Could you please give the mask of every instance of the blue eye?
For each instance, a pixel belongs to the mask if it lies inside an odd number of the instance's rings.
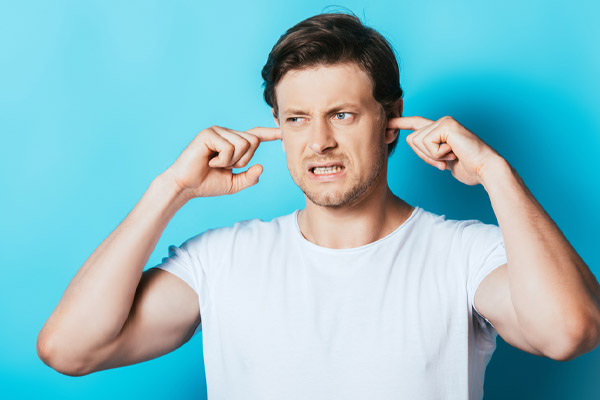
[[[335,115],[338,120],[348,120],[351,116],[353,114],[346,112],[339,112],[335,114]]]
[[[292,117],[288,118],[288,121],[293,123],[298,122],[298,120],[302,119],[304,117]]]

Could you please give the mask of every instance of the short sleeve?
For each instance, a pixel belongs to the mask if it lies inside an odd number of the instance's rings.
[[[200,237],[196,236],[187,240],[179,246],[171,245],[168,248],[168,257],[164,257],[161,263],[152,267],[165,270],[173,274],[181,279],[189,285],[196,293],[199,299],[199,305],[202,315],[204,292],[206,281],[204,273],[197,257],[194,256],[196,246]],[[193,333],[195,335],[202,330],[202,321]]]
[[[470,305],[475,312],[474,316],[480,318],[481,322],[490,324],[493,327],[491,323],[476,310],[474,303],[474,298],[476,290],[487,275],[497,268],[507,263],[504,241],[500,228],[496,225],[483,223],[475,220],[466,221],[462,232],[461,241],[461,246],[462,260],[466,259],[468,264],[468,275],[467,282],[468,300]]]

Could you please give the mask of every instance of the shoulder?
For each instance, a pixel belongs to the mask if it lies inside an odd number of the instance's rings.
[[[240,221],[228,226],[213,228],[207,230],[193,237],[188,240],[188,246],[199,247],[208,247],[212,248],[224,246],[225,247],[242,244],[251,244],[258,241],[265,242],[270,242],[281,236],[284,232],[293,227],[294,219],[296,212],[290,214],[278,217],[267,221],[257,218]]]
[[[427,211],[423,212],[423,222],[422,226],[426,229],[422,233],[426,235],[430,242],[436,243],[436,247],[444,247],[443,243],[457,250],[457,256],[473,269],[476,270],[488,263],[495,263],[497,259],[503,259],[505,253],[503,236],[499,226],[492,223],[487,223],[477,219],[448,219],[443,215],[439,215]],[[427,236],[427,230],[430,232]]]
[[[461,234],[465,227],[472,225],[482,225],[482,222],[474,219],[466,220],[453,219],[447,218],[445,214],[439,214],[417,207],[418,209],[415,215],[416,219],[415,228],[426,231],[433,231],[441,233],[446,233]]]
[[[431,225],[446,228],[457,228],[464,229],[468,227],[473,230],[482,229],[489,229],[498,228],[498,226],[494,224],[489,224],[477,219],[453,219],[447,218],[445,214],[439,214],[420,208],[419,216],[420,222],[425,224],[427,223]]]
[[[262,251],[277,245],[281,238],[286,237],[293,227],[295,212],[294,213],[278,217],[268,221],[256,218],[237,222],[232,225],[208,229],[186,240],[181,247],[189,256],[194,261],[203,266],[206,271],[210,271],[210,266],[223,263],[230,264],[233,257],[243,259],[252,258]]]
[[[425,210],[421,208],[417,214],[413,233],[424,235],[431,239],[438,241],[445,240],[461,247],[469,248],[474,245],[482,245],[485,243],[496,243],[502,240],[502,234],[498,225],[484,222],[476,219],[454,219],[448,218],[443,214],[439,214]]]

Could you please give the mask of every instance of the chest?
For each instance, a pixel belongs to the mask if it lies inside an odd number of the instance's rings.
[[[392,261],[370,258],[368,263],[339,260],[335,263],[321,263],[299,256],[288,262],[264,264],[237,269],[238,273],[220,288],[214,302],[222,345],[227,347],[248,370],[293,370],[299,373],[310,374],[346,371],[352,375],[358,370],[371,372],[380,377],[387,377],[392,380],[400,374],[404,376],[427,374],[439,367],[440,362],[459,346],[466,348],[468,320],[466,291],[457,274],[450,271],[446,265],[432,266],[422,262],[409,263],[396,258]]]

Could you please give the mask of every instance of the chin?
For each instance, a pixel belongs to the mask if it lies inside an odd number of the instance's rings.
[[[295,174],[293,170],[289,169],[292,177],[297,186],[302,190],[309,201],[317,206],[335,208],[339,208],[354,205],[358,203],[363,199],[367,197],[378,184],[380,180],[383,169],[383,161],[374,166],[371,172],[371,175],[366,178],[361,179],[354,177],[347,177],[348,181],[344,183],[345,188],[334,189],[334,187],[319,187],[326,190],[319,190],[311,185],[309,180],[305,180],[301,174]]]
[[[335,194],[323,194],[321,193],[317,194],[304,192],[308,200],[310,200],[314,204],[323,207],[330,207],[335,208],[344,206],[349,204],[351,200],[347,196],[343,196],[337,193]]]
[[[303,191],[308,200],[310,200],[313,204],[324,207],[338,208],[348,206],[354,204],[362,197],[364,197],[365,193],[370,186],[361,185],[357,185],[345,192],[336,191],[332,192],[312,192],[304,188],[300,187]]]

